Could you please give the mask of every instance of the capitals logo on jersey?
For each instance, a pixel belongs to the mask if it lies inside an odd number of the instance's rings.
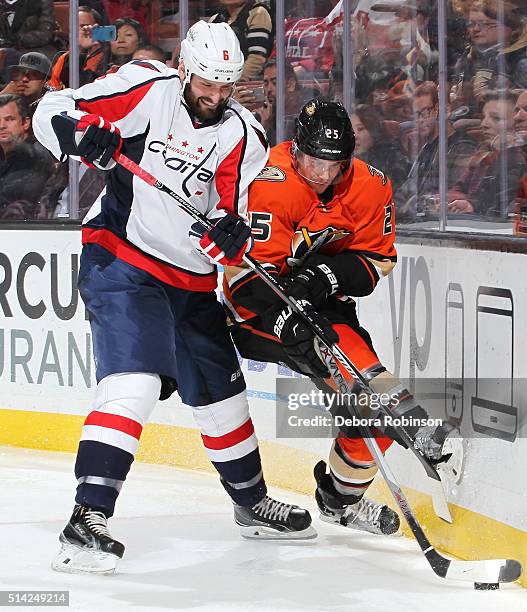
[[[192,195],[187,187],[187,182],[192,176],[197,181],[204,183],[209,183],[212,179],[214,175],[212,171],[204,167],[214,150],[215,144],[208,153],[200,146],[194,150],[188,149],[190,143],[186,140],[181,141],[181,146],[179,147],[171,143],[165,143],[161,141],[153,140],[148,144],[148,150],[154,153],[161,153],[165,166],[171,170],[185,175],[182,185],[183,191],[188,198]],[[203,192],[196,192],[197,196]]]

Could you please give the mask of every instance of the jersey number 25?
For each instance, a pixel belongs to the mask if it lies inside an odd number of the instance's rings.
[[[259,241],[265,241],[269,240],[271,233],[272,213],[253,211],[249,213],[251,230],[253,239]]]

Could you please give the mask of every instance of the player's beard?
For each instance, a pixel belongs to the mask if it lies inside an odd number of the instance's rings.
[[[203,104],[202,100],[209,102],[211,101],[205,96],[196,96],[193,94],[189,85],[187,85],[184,92],[185,101],[186,101],[192,113],[199,119],[203,121],[219,120],[222,116],[229,99],[229,96],[222,100],[214,107]]]

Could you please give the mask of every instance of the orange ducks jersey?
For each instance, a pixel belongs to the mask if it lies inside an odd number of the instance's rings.
[[[390,181],[383,173],[355,158],[344,179],[333,187],[332,198],[324,204],[308,184],[294,169],[290,152],[291,142],[287,141],[274,147],[271,151],[268,163],[250,186],[249,193],[248,211],[254,242],[250,255],[264,264],[268,271],[287,277],[296,266],[302,265],[304,257],[310,252],[331,256],[346,251],[353,252],[368,270],[371,277],[371,293],[380,277],[389,273],[396,263],[394,206]],[[237,321],[249,319],[256,313],[240,298],[247,290],[247,284],[256,278],[252,270],[242,270],[237,273],[227,274],[224,283],[225,300]]]

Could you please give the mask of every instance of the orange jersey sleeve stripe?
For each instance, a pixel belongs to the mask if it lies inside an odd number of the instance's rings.
[[[254,280],[258,275],[255,273],[251,275],[250,275],[242,280],[229,286],[231,294],[232,295],[234,295],[236,291],[240,289],[242,287],[249,282]]]
[[[363,264],[366,268],[372,280],[372,285],[373,289],[376,286],[377,282],[373,275],[369,265],[368,264],[364,259],[364,258],[359,255],[357,255],[357,257]]]
[[[275,336],[262,331],[258,330],[247,324],[243,323],[239,326],[241,327],[248,330],[253,334],[267,339],[277,343],[281,343],[279,339]]]

